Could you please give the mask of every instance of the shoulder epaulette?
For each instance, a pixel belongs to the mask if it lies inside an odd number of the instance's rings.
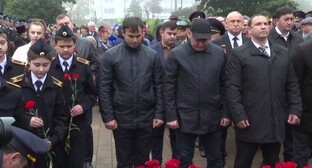
[[[86,65],[89,65],[90,63],[91,62],[83,58],[79,57],[77,57],[77,61]]]
[[[26,62],[21,61],[13,59],[11,59],[11,62],[15,64],[25,66],[26,64]]]
[[[11,82],[7,81],[8,84],[15,87],[20,88],[22,88],[20,86]]]
[[[60,87],[64,86],[63,85],[63,82],[62,82],[56,78],[52,76],[52,77],[54,84]]]
[[[22,80],[24,76],[24,74],[22,74],[11,78],[11,82],[14,83],[16,83],[22,81]]]

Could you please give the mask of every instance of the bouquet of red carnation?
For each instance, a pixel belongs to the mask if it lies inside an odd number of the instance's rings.
[[[297,164],[293,162],[279,162],[278,164],[277,162],[275,168],[296,168]]]
[[[165,163],[165,168],[179,168],[180,166],[180,161],[176,159],[172,159],[170,160]]]
[[[71,88],[73,92],[71,96],[72,102],[72,109],[76,104],[76,100],[78,92],[77,85],[77,81],[79,77],[79,74],[75,74],[66,73],[64,76],[65,80],[69,80],[71,85]],[[71,115],[68,128],[68,132],[65,141],[65,150],[67,153],[68,154],[70,150],[71,146],[70,145],[70,141],[71,135],[70,137],[70,132],[75,129],[79,130],[79,129],[76,125],[72,123],[73,118]]]
[[[148,168],[161,168],[160,164],[158,160],[152,160],[150,161],[146,161],[145,163],[145,167]]]

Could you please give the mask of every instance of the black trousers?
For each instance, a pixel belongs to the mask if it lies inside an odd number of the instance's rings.
[[[151,149],[153,136],[153,130],[152,125],[148,127],[132,129],[128,129],[119,127],[115,130],[113,132],[115,143],[116,152],[117,166],[119,168],[133,168],[133,166],[143,166],[145,162],[149,160],[149,154]]]
[[[294,162],[298,163],[297,164],[297,168],[302,168],[308,164],[309,157],[311,153],[312,137],[312,133],[305,130],[301,127],[299,126],[295,126],[293,132],[293,140]]]
[[[65,136],[63,141],[59,143],[54,147],[53,147],[55,155],[54,154],[53,164],[53,168],[83,168],[84,162],[84,157],[86,146],[86,132],[87,126],[86,117],[84,116],[78,116],[73,119],[73,123],[80,129],[78,130],[72,130],[71,133],[70,143],[71,147],[69,152],[68,155],[64,149],[65,145],[65,141],[67,134],[67,130]]]
[[[257,151],[259,147],[260,147],[262,151],[263,161],[263,165],[269,165],[273,168],[274,168],[276,163],[279,162],[279,154],[281,146],[281,143],[275,142],[277,143],[268,143],[262,144],[249,142],[239,141],[241,140],[236,140],[236,155],[235,159],[234,168],[251,168],[252,162]]]

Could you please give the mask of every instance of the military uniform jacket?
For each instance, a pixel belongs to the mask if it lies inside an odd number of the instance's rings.
[[[30,119],[26,117],[24,110],[24,104],[23,102],[21,89],[16,86],[13,85],[8,83],[0,77],[0,117],[12,117],[16,120],[13,124],[13,125],[24,129],[28,127]]]
[[[7,56],[7,64],[5,66],[4,70],[3,79],[8,80],[6,81],[11,81],[11,78],[21,74],[23,74],[25,67],[26,63],[24,62],[18,61],[11,58],[12,57]]]
[[[73,60],[71,65],[69,69],[69,73],[72,75],[73,74],[79,74],[79,76],[77,82],[77,91],[78,91],[76,100],[75,104],[78,104],[82,106],[84,112],[85,112],[90,109],[95,105],[96,99],[96,92],[95,85],[92,78],[90,66],[88,65],[89,61],[73,56]],[[65,111],[69,114],[70,109],[72,108],[72,100],[71,98],[73,91],[69,80],[65,80],[64,76],[65,74],[60,63],[58,56],[53,60],[53,61],[51,65],[49,73],[53,76],[62,81],[63,83],[63,88],[66,107],[65,106]],[[81,118],[81,117],[85,118],[85,113],[82,113],[84,114],[74,117],[77,118]]]
[[[68,118],[68,114],[64,110],[64,100],[62,87],[60,84],[56,84],[51,76],[48,74],[42,86],[41,92],[37,93],[31,80],[30,72],[24,76],[23,80],[19,82],[22,88],[22,92],[25,102],[32,100],[36,102],[35,108],[38,112],[39,117],[43,120],[44,124],[44,130],[46,131],[49,129],[48,135],[50,136],[50,140],[52,144],[59,142],[64,136],[66,128],[66,119]],[[44,139],[43,132],[43,128],[28,128],[31,132]],[[33,116],[25,109],[26,115],[27,113],[29,117]]]

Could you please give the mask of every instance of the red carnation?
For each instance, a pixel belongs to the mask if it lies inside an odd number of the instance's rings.
[[[187,168],[201,168],[199,166],[193,165],[189,165],[189,167]]]
[[[65,80],[69,80],[70,78],[70,73],[66,73],[64,76]]]
[[[179,168],[180,166],[180,161],[176,159],[172,159],[168,161],[165,163],[166,168]]]
[[[74,75],[73,73],[71,77],[73,78],[73,80],[77,80],[79,78],[79,74],[74,73]]]
[[[285,162],[285,168],[296,168],[297,164],[293,162]]]
[[[158,160],[152,160],[150,161],[146,161],[145,164],[146,168],[160,168],[160,165]]]
[[[25,108],[26,110],[30,110],[34,109],[36,103],[34,102],[36,101],[30,100],[25,103]]]
[[[269,165],[263,165],[262,168],[271,168],[271,166]]]

